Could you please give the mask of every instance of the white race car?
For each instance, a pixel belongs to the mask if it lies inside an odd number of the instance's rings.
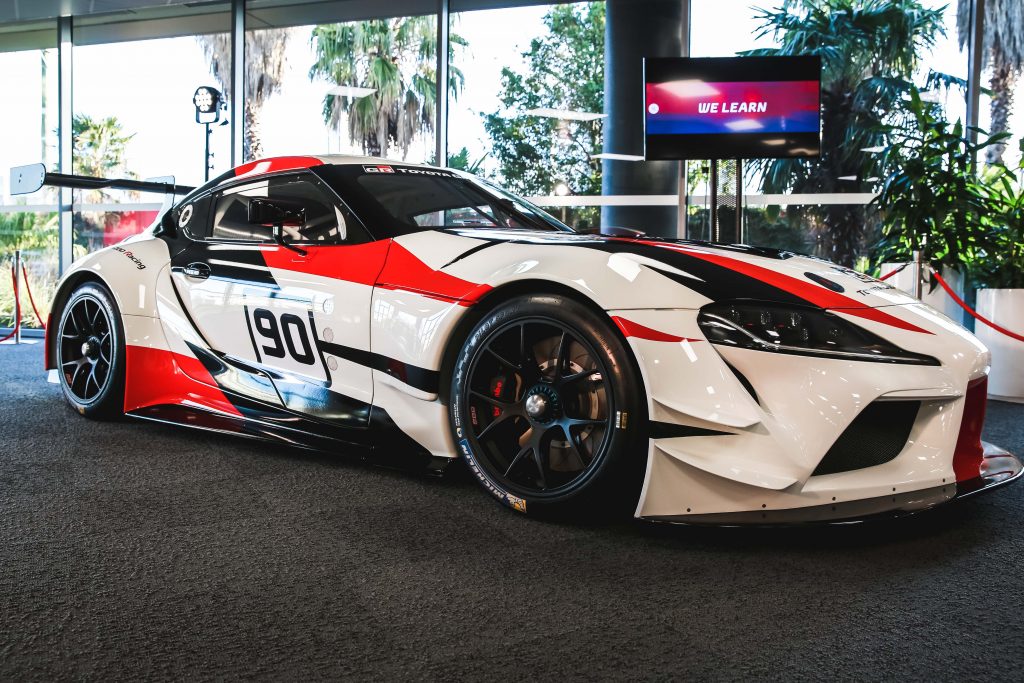
[[[46,367],[56,370],[67,401],[88,418],[126,415],[339,452],[358,452],[374,461],[440,470],[461,457],[490,494],[518,512],[594,515],[628,510],[640,518],[687,523],[758,524],[854,520],[916,511],[1016,480],[1023,470],[1018,458],[981,442],[989,353],[967,330],[883,282],[821,260],[767,249],[619,235],[580,234],[518,197],[465,173],[367,157],[279,157],[248,163],[188,193],[150,231],[76,261],[58,286],[46,343]]]

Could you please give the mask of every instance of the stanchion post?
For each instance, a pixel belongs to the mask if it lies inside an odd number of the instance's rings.
[[[918,300],[922,300],[924,287],[923,283],[925,275],[923,260],[923,252],[920,250],[913,251],[915,283],[914,281],[914,295]]]
[[[14,250],[14,277],[13,281],[15,318],[14,325],[14,343],[17,345],[21,343],[20,299],[20,287],[22,263],[21,260],[21,250]]]

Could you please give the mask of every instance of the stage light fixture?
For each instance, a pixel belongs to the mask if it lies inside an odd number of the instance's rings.
[[[203,124],[215,123],[219,121],[222,107],[223,98],[221,92],[215,88],[208,86],[202,86],[196,89],[193,98],[193,102],[196,112],[196,122]]]

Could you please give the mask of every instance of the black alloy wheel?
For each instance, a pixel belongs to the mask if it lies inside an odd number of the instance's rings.
[[[642,425],[641,386],[625,346],[599,314],[572,300],[558,297],[531,297],[512,301],[481,321],[463,349],[453,382],[452,405],[456,436],[470,465],[485,486],[512,508],[547,511],[592,508],[599,489],[602,506],[614,507],[613,501],[634,495],[635,476],[618,480],[623,491],[608,491],[613,470],[645,462],[646,451],[634,448],[636,429],[625,429],[631,415]]]
[[[88,283],[75,290],[62,311],[56,344],[59,377],[63,392],[69,403],[79,412],[89,417],[102,417],[120,413],[123,400],[123,342],[120,322],[115,305],[108,291],[98,284]]]
[[[530,493],[541,493],[565,487],[584,475],[605,443],[611,428],[613,409],[609,404],[604,378],[606,371],[593,348],[577,334],[549,318],[529,318],[510,323],[492,334],[473,359],[470,370],[469,393],[470,433],[490,471],[498,473],[514,487]]]

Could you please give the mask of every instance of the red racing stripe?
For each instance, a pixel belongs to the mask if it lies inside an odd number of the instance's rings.
[[[388,254],[383,270],[377,278],[377,286],[387,289],[409,291],[433,298],[466,306],[474,304],[493,288],[489,285],[473,283],[432,268],[399,243],[393,242]]]
[[[139,346],[126,345],[126,369],[124,409],[126,413],[153,405],[171,405],[198,406],[224,414],[240,417],[240,413],[221,391],[207,369],[195,358],[165,350]]]
[[[746,275],[794,295],[824,309],[841,310],[848,314],[905,330],[927,334],[933,333],[879,309],[868,307],[863,303],[811,282],[802,280],[749,262],[698,249],[670,244],[657,244],[657,246],[678,251]]]
[[[308,168],[324,164],[317,157],[303,156],[284,156],[257,160],[240,165],[234,169],[235,178],[241,178],[275,172],[282,171]]]
[[[626,337],[634,337],[651,341],[670,342],[680,342],[682,341],[693,342],[703,341],[700,339],[694,339],[677,336],[656,330],[618,316],[612,316],[612,319]]]
[[[385,263],[391,240],[380,240],[356,245],[303,246],[309,255],[303,256],[289,249],[273,245],[261,246],[260,251],[266,264],[270,268],[297,272],[370,286],[374,285]]]
[[[408,291],[430,298],[466,306],[474,304],[493,287],[487,285],[474,283],[431,268],[404,247],[392,240],[379,240],[374,242],[348,246],[306,246],[307,256],[302,256],[291,250],[273,245],[262,246],[260,250],[266,264],[270,268],[324,277],[392,290]]]

